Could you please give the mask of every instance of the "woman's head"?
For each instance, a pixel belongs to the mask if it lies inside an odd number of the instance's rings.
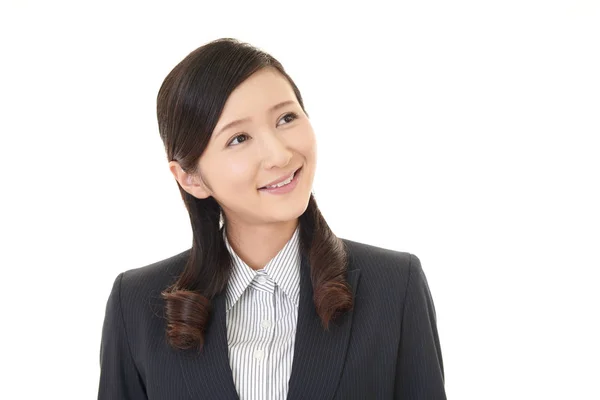
[[[316,167],[316,143],[314,133],[297,87],[276,59],[256,48],[233,39],[222,39],[211,42],[191,53],[175,67],[165,80],[160,90],[157,104],[160,132],[167,149],[170,170],[183,191],[197,199],[213,198],[222,210],[227,221],[244,225],[284,222],[296,219],[306,210],[310,196]],[[283,176],[287,176],[301,168],[297,185],[291,193],[275,195],[259,189]]]
[[[232,269],[232,260],[224,241],[221,229],[221,215],[227,227],[232,223],[244,225],[299,223],[301,252],[308,257],[315,309],[326,329],[330,320],[353,307],[353,298],[345,278],[347,259],[345,244],[331,230],[319,210],[311,190],[316,166],[316,146],[314,134],[299,91],[278,61],[268,54],[246,43],[233,39],[223,38],[208,43],[188,54],[165,78],[157,97],[157,112],[160,134],[164,144],[170,166],[189,214],[193,233],[193,241],[184,269],[173,283],[162,292],[167,323],[167,337],[170,344],[177,349],[202,348],[205,328],[208,324],[212,298],[224,291]],[[258,189],[300,168],[296,188],[287,194],[272,194]],[[245,121],[235,125],[229,124],[240,119]]]

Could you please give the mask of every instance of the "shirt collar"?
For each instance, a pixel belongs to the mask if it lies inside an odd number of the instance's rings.
[[[293,303],[297,306],[299,301],[300,272],[301,256],[300,252],[299,233],[300,226],[298,225],[291,238],[272,260],[271,259],[261,271],[270,277],[284,292]],[[232,257],[233,266],[226,290],[226,310],[229,311],[237,302],[243,293],[253,280],[259,273],[248,266],[237,254],[233,249],[228,241],[225,228],[222,231],[226,246]]]

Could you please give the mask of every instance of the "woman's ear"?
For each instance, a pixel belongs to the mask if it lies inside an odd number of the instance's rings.
[[[174,177],[182,188],[188,193],[197,198],[203,199],[211,196],[211,192],[204,183],[199,174],[190,174],[183,170],[177,161],[169,161],[169,168]]]

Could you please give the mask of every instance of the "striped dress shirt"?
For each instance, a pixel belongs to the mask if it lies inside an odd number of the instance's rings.
[[[226,322],[229,359],[234,381],[240,400],[277,400],[286,398],[293,360],[300,288],[300,271],[301,255],[299,251],[299,225],[291,238],[273,259],[262,269],[254,271],[235,253],[228,240],[224,228],[223,233],[226,246],[232,256],[233,268],[226,290]]]

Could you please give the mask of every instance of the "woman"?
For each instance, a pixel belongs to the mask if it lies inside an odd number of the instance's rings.
[[[108,300],[101,341],[99,399],[445,399],[443,367],[433,302],[419,260],[415,255],[376,247],[336,237],[321,214],[311,191],[316,167],[316,140],[299,91],[278,60],[251,45],[232,39],[218,39],[193,51],[167,75],[157,95],[157,117],[170,167],[190,217],[193,234],[192,248],[164,260],[118,274]]]

